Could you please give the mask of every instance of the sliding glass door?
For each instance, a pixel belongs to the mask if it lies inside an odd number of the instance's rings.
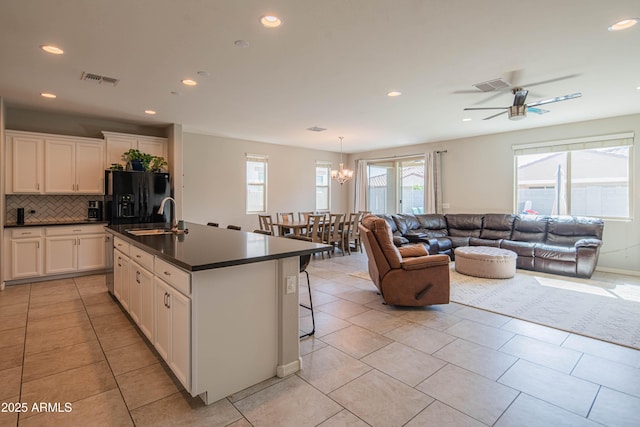
[[[368,177],[368,210],[375,214],[412,213],[424,213],[424,205],[425,165],[423,157],[397,160],[381,161],[373,161],[368,163],[367,171]]]

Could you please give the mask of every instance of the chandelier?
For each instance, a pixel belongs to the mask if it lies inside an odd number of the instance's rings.
[[[341,155],[339,167],[339,170],[331,170],[331,178],[337,181],[341,186],[345,182],[353,178],[354,171],[344,168],[342,146],[343,136],[339,137],[340,141],[341,149]]]

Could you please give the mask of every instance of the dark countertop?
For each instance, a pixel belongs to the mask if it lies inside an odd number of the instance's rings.
[[[56,226],[73,225],[106,225],[109,223],[106,221],[98,221],[80,220],[75,221],[55,221],[34,223],[16,224],[5,224],[4,226],[5,228],[40,227]]]
[[[170,234],[150,236],[135,236],[125,231],[131,229],[166,227],[167,224],[140,224],[110,225],[105,229],[118,237],[140,247],[150,253],[156,255],[170,263],[190,271],[198,271],[277,259],[310,254],[329,250],[331,246],[285,238],[269,236],[256,233],[231,230],[192,223],[186,223],[189,232],[184,234]]]

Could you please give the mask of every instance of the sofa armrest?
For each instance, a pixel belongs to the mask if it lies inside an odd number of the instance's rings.
[[[427,268],[439,266],[448,266],[450,261],[449,257],[446,255],[428,255],[426,256],[417,257],[413,258],[403,259],[401,266],[403,270],[414,270]]]
[[[586,239],[581,239],[576,242],[574,246],[577,248],[580,247],[594,247],[596,248],[602,245],[602,241],[598,239],[595,239],[590,238]]]
[[[398,248],[399,251],[402,258],[415,257],[419,257],[429,255],[427,250],[424,245],[420,244],[415,244],[413,245],[406,245]]]
[[[409,243],[409,240],[401,236],[394,236],[393,239],[393,244],[399,247],[408,243]]]

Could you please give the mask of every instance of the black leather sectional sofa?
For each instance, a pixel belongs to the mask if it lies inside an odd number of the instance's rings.
[[[397,246],[419,242],[426,246],[430,254],[447,254],[454,260],[454,248],[461,246],[489,246],[512,250],[517,253],[517,268],[585,278],[590,278],[596,266],[603,233],[604,223],[601,219],[586,217],[498,214],[396,214],[394,215],[378,215],[387,221],[394,235],[394,242]]]

